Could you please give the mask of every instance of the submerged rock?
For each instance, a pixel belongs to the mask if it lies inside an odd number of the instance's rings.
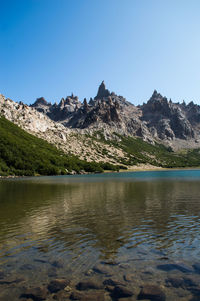
[[[138,300],[148,299],[152,301],[165,301],[166,299],[165,293],[161,290],[161,288],[155,285],[145,285],[141,290],[138,296]]]
[[[60,290],[60,291],[54,294],[53,297],[54,300],[63,301],[67,301],[69,297],[69,293],[64,290]]]
[[[86,277],[87,276],[90,276],[94,274],[94,271],[91,269],[89,269],[89,270],[85,272]]]
[[[77,292],[72,292],[71,296],[70,294],[70,299],[72,300],[89,301],[106,301],[111,299],[108,299],[106,295],[103,291],[101,292],[92,292],[88,293],[87,291],[87,293],[79,292],[75,291]]]
[[[95,289],[99,290],[97,289],[102,289],[103,287],[104,286],[100,283],[96,281],[90,280],[86,280],[88,281],[83,281],[79,282],[76,286],[77,289],[82,291],[84,290]]]
[[[113,273],[110,267],[109,266],[105,266],[101,264],[96,265],[93,269],[94,271],[98,273],[103,274],[110,276],[114,275],[113,274]]]
[[[116,285],[113,291],[112,296],[115,298],[123,298],[130,297],[134,294],[133,291],[123,286],[119,285],[117,287]]]
[[[72,292],[70,296],[70,299],[73,300],[81,300],[82,297],[83,299],[83,295],[84,296],[82,292],[76,291],[74,292]]]
[[[181,278],[171,277],[167,279],[166,278],[166,283],[168,286],[172,286],[176,288],[180,288],[179,287],[183,288],[187,288],[197,286],[197,284],[193,279],[189,278]]]
[[[119,281],[119,280],[113,278],[109,278],[109,279],[104,280],[103,284],[105,285],[112,286],[122,285],[122,286],[126,285],[124,283]]]
[[[162,265],[158,265],[157,268],[161,270],[166,271],[178,270],[184,273],[188,273],[192,272],[190,268],[186,267],[185,265],[175,264],[160,264]]]
[[[55,293],[59,291],[64,289],[66,286],[70,284],[70,280],[66,279],[56,279],[54,280],[53,280],[49,283],[48,288],[48,289],[51,293]]]
[[[46,288],[44,287],[34,287],[36,288],[32,288],[26,289],[26,290],[20,297],[30,298],[35,301],[41,301],[46,299],[47,297],[48,292]]]
[[[15,278],[14,279],[11,275],[11,277],[7,277],[0,280],[0,285],[6,284],[10,285],[8,284],[13,284],[17,283],[16,284],[24,281],[25,279],[21,277]]]

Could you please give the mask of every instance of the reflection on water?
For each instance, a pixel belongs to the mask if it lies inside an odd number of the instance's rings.
[[[182,267],[186,265],[191,276],[196,271],[192,266],[199,262],[200,248],[200,202],[199,195],[200,171],[186,171],[184,172],[176,172],[176,178],[170,178],[170,172],[151,173],[142,173],[73,177],[56,177],[19,180],[0,180],[0,280],[2,271],[8,274],[21,275],[22,271],[25,278],[23,285],[32,283],[38,285],[41,281],[48,282],[53,273],[58,276],[63,276],[67,273],[80,280],[100,262],[113,263],[110,267],[116,276],[123,277],[124,273],[136,273],[134,286],[139,286],[147,282],[156,283],[165,286],[167,297],[179,300],[187,300],[198,297],[190,290],[179,291],[184,287],[174,289],[166,285],[166,278],[169,272],[158,268],[163,262],[168,266],[175,263]],[[4,284],[0,282],[0,292],[3,284],[3,291],[2,300],[8,296],[7,288],[14,288],[8,292],[14,298],[19,299],[18,285],[14,284]],[[177,278],[183,271],[179,267],[171,271]],[[95,276],[100,277],[100,273]]]

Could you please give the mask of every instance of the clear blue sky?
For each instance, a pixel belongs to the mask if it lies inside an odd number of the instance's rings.
[[[200,103],[200,0],[194,0],[38,0],[0,0],[0,10],[1,14],[0,23],[0,93],[14,100],[29,103],[34,102],[37,97],[43,96],[49,101],[57,101],[73,92],[82,101],[84,97],[95,97],[100,81],[105,80],[107,88],[125,97],[134,104],[138,104],[149,99],[154,89],[176,102],[184,100]]]

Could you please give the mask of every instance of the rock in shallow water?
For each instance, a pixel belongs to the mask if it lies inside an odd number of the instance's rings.
[[[180,271],[184,273],[188,273],[192,272],[190,268],[184,265],[176,264],[160,264],[162,265],[158,265],[157,268],[164,271],[169,271],[176,270]]]
[[[3,284],[8,284],[6,285],[12,284],[16,284],[24,281],[25,279],[21,277],[15,278],[14,279],[11,275],[10,277],[7,277],[0,280],[0,285]]]
[[[107,275],[108,276],[112,276],[113,274],[112,270],[110,266],[106,266],[101,264],[97,265],[93,268],[94,271],[98,273]]]
[[[133,294],[133,291],[130,290],[123,286],[117,285],[119,286],[115,286],[114,291],[113,289],[112,296],[115,298],[124,298],[133,296],[134,292]]]
[[[83,281],[79,282],[76,286],[77,289],[82,291],[84,290],[95,289],[99,290],[97,289],[102,289],[103,287],[104,286],[100,283],[96,281],[92,280],[86,280],[88,281]]]
[[[141,290],[138,296],[138,300],[148,299],[152,301],[165,301],[166,299],[165,293],[162,291],[160,287],[153,285],[145,285]]]
[[[69,300],[69,293],[64,290],[60,290],[60,291],[54,294],[53,297],[54,300],[63,301],[65,301]]]
[[[73,292],[70,296],[71,301],[72,300],[89,301],[106,301],[111,299],[108,299],[104,292],[92,292],[88,293],[87,291],[87,293],[79,292],[75,291],[77,292]]]
[[[178,277],[180,278],[176,277],[168,277],[170,278],[166,279],[166,283],[168,286],[172,286],[176,288],[179,288],[180,287],[185,289],[186,288],[197,286],[197,284],[193,279],[184,277],[185,278]]]
[[[115,286],[119,285],[123,286],[126,285],[122,282],[121,282],[114,278],[111,278],[104,280],[103,284],[106,285],[111,286]]]
[[[55,293],[59,291],[64,289],[66,286],[70,284],[70,280],[66,279],[56,279],[54,280],[53,280],[49,283],[48,288],[48,289],[51,293]]]
[[[46,299],[47,297],[48,292],[46,288],[44,287],[35,287],[37,288],[32,288],[26,289],[24,293],[19,297],[23,298],[22,297],[26,298],[30,298],[35,301],[41,301]]]

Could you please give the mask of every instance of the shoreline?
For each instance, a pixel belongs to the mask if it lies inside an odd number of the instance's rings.
[[[15,175],[1,176],[0,174],[0,180],[3,179],[15,179],[22,178],[35,177],[33,178],[40,177],[47,177],[64,176],[68,176],[87,175],[91,175],[111,173],[116,173],[135,172],[156,171],[162,171],[181,170],[200,170],[200,166],[198,167],[179,167],[167,168],[156,166],[155,166],[148,164],[143,164],[139,165],[131,166],[126,169],[120,169],[119,171],[107,170],[106,170],[102,173],[80,173],[61,175],[44,175],[26,176],[13,176]]]
[[[200,170],[200,166],[198,167],[171,167],[173,168],[167,167],[160,167],[147,164],[143,164],[141,165],[133,166],[129,168],[126,170],[123,169],[119,171],[122,172],[129,172],[146,171],[162,171],[179,170]]]

